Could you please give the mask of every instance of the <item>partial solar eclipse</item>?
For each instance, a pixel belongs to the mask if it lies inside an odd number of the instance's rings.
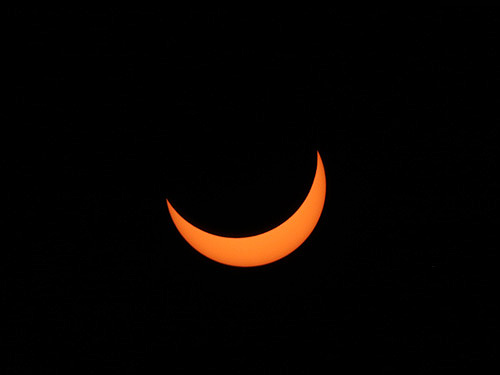
[[[254,236],[234,238],[215,235],[204,231],[196,227],[183,218],[172,206],[167,198],[167,206],[175,226],[184,239],[196,250],[210,259],[227,265],[241,267],[250,267],[263,265],[274,262],[288,255],[298,248],[311,234],[320,218],[324,205],[326,193],[326,178],[323,164],[319,152],[317,152],[317,164],[315,176],[310,190],[305,200],[293,215],[281,224],[271,230]]]

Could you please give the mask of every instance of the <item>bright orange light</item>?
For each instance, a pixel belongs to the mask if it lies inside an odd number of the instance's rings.
[[[201,230],[188,222],[175,210],[167,199],[167,203],[170,214],[175,225],[182,236],[191,246],[202,254],[215,261],[232,266],[249,267],[267,264],[279,260],[297,249],[308,237],[314,229],[319,219],[323,209],[326,193],[326,178],[322,161],[317,151],[317,167],[315,177],[310,190],[305,200],[295,213],[287,220],[278,226],[268,231],[258,235],[238,238],[218,236]]]

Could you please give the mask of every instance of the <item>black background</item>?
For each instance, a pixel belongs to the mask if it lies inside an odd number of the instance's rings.
[[[198,366],[204,373],[283,373],[357,372],[444,373],[467,367],[480,372],[494,355],[493,270],[493,213],[498,203],[494,153],[498,140],[499,11],[482,8],[383,11],[377,10],[304,9],[300,10],[146,9],[94,9],[20,10],[10,12],[9,58],[14,64],[8,75],[14,79],[8,103],[13,112],[6,135],[4,164],[12,175],[6,200],[12,205],[14,245],[5,251],[7,268],[14,273],[6,278],[4,298],[8,313],[6,341],[11,353],[6,373],[17,373],[28,367],[53,373],[114,371],[135,374],[147,369],[181,375]],[[165,203],[167,197],[184,217],[204,230],[227,236],[246,236],[266,231],[289,217],[303,201],[314,177],[317,149],[322,155],[327,177],[327,196],[323,214],[314,232],[300,248],[277,263],[255,268],[233,268],[212,261],[193,250],[174,228]]]

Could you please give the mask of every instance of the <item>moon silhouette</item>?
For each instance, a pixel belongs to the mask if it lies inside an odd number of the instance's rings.
[[[251,237],[223,237],[206,232],[196,227],[183,218],[173,207],[167,199],[167,206],[174,224],[184,239],[196,250],[210,259],[227,265],[241,267],[251,267],[263,265],[274,262],[288,255],[298,248],[311,234],[320,218],[324,205],[326,193],[326,178],[323,164],[319,152],[317,152],[317,165],[314,179],[308,195],[294,214],[281,224],[266,232]]]

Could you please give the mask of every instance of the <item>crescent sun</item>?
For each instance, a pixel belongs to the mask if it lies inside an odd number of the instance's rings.
[[[251,237],[223,237],[206,232],[196,227],[183,218],[166,199],[168,209],[174,224],[184,239],[196,250],[210,259],[227,265],[241,267],[250,267],[263,265],[274,262],[288,255],[298,248],[311,234],[320,218],[324,205],[326,193],[326,178],[323,164],[319,152],[317,152],[317,165],[314,179],[308,195],[294,214],[281,224],[266,232]]]

